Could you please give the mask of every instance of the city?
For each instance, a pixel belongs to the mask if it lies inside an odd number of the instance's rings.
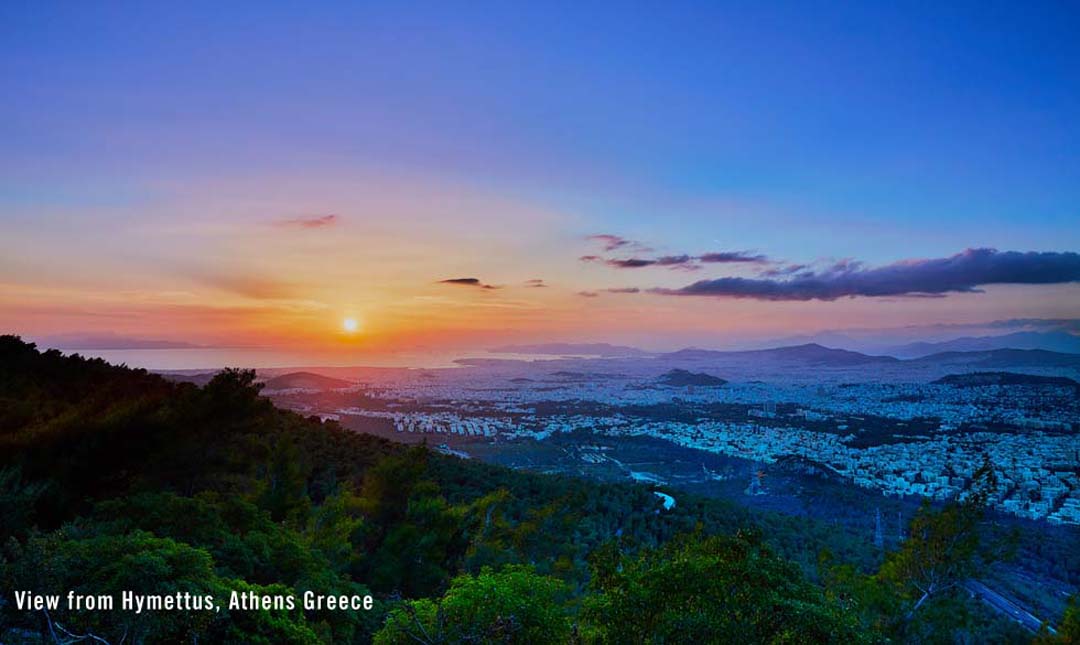
[[[662,358],[613,361],[565,360],[549,361],[481,363],[452,369],[396,371],[386,379],[324,391],[300,388],[269,390],[267,394],[283,405],[352,427],[365,427],[365,420],[381,419],[407,440],[423,437],[431,444],[452,444],[456,454],[469,454],[469,444],[542,440],[554,434],[582,431],[613,437],[646,435],[690,448],[768,463],[794,455],[819,465],[852,484],[888,495],[946,500],[961,497],[986,456],[993,463],[1000,486],[991,503],[1000,510],[1020,517],[1080,525],[1080,389],[1068,376],[1019,375],[1018,383],[968,382],[951,375],[917,383],[894,369],[895,383],[859,380],[874,376],[867,370],[819,368],[833,382],[807,382],[805,365],[785,382],[775,372],[762,376],[773,380],[728,381],[719,386],[669,385],[653,374]],[[1075,369],[1057,370],[1075,376]]]

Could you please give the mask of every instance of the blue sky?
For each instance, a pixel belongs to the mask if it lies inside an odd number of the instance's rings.
[[[69,239],[71,232],[107,228],[117,249],[142,247],[145,226],[251,217],[251,195],[268,186],[277,197],[260,202],[267,219],[346,210],[356,202],[337,198],[356,183],[432,192],[431,200],[514,204],[505,218],[548,212],[531,225],[548,239],[525,252],[543,272],[569,279],[579,269],[549,265],[552,248],[594,233],[611,233],[642,241],[664,253],[751,249],[794,262],[853,257],[872,264],[951,255],[969,247],[1062,252],[1080,249],[1080,7],[1074,3],[633,3],[311,3],[5,3],[0,10],[0,187],[0,231],[25,244],[52,243],[80,258],[81,267],[110,264]],[[35,264],[25,251],[0,265],[6,283],[36,282],[43,271],[62,283],[68,273]],[[451,210],[430,213],[431,221],[456,217],[480,238],[499,223],[499,214],[467,215]],[[102,268],[97,289],[116,283],[115,268]],[[665,274],[639,286],[676,286],[678,278]],[[342,212],[342,222],[366,222],[378,215]],[[176,240],[174,249],[199,255],[192,240]]]

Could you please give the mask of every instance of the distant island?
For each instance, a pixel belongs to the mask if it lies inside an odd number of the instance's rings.
[[[40,345],[65,350],[79,351],[94,350],[146,350],[169,349],[201,349],[205,346],[184,341],[138,338],[109,334],[87,335],[70,334],[44,337],[37,339]]]

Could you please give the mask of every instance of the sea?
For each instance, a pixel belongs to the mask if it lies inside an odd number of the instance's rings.
[[[386,367],[435,369],[462,367],[457,361],[462,359],[549,360],[587,357],[575,355],[496,353],[485,350],[435,351],[424,351],[385,353],[347,352],[327,352],[315,353],[272,348],[195,348],[141,349],[89,349],[67,350],[60,348],[65,354],[76,354],[92,358],[101,358],[113,364],[164,372],[173,371],[193,372],[214,371],[229,367],[263,369],[308,366],[335,367]]]

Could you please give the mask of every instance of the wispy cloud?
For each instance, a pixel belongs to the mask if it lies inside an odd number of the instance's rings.
[[[305,289],[299,284],[277,279],[268,275],[255,275],[249,272],[243,272],[221,267],[213,267],[193,264],[182,261],[172,261],[161,259],[159,264],[173,272],[203,286],[255,300],[279,301],[294,300],[301,300],[305,298]]]
[[[340,220],[339,216],[335,214],[329,214],[325,215],[320,215],[302,216],[277,220],[275,223],[278,226],[288,228],[300,228],[309,229],[330,227],[336,225]]]
[[[289,300],[301,297],[300,290],[296,285],[268,278],[245,275],[233,275],[218,273],[198,272],[190,274],[192,278],[207,286],[248,298],[259,300]]]
[[[760,271],[759,274],[764,277],[780,277],[793,275],[802,272],[806,272],[810,268],[808,264],[794,263],[782,263]]]
[[[619,294],[634,294],[642,292],[642,289],[635,287],[621,287],[617,288],[607,288],[596,290],[577,291],[577,295],[584,297],[593,298],[599,297],[602,293]]]
[[[548,286],[543,279],[532,279],[524,281],[525,286],[532,288],[544,288]]]
[[[940,296],[950,293],[978,293],[982,286],[1000,284],[1053,284],[1080,282],[1080,254],[1073,252],[1022,252],[981,248],[967,250],[946,258],[906,260],[870,269],[858,261],[842,260],[823,270],[802,272],[787,280],[756,278],[728,277],[699,281],[678,289],[652,289],[651,292],[665,295],[718,297],[781,301],[833,300],[844,297],[885,297],[894,296],[913,297]]]
[[[437,281],[440,284],[445,284],[471,287],[489,290],[497,289],[500,287],[484,283],[477,278],[451,278]]]
[[[586,240],[599,244],[605,252],[609,252],[622,249],[639,252],[649,252],[653,249],[643,244],[614,234],[594,234],[586,237]]]
[[[1080,319],[1075,318],[1055,319],[1033,318],[997,320],[986,324],[987,328],[1004,329],[1040,330],[1063,331],[1074,333],[1080,333]]]

